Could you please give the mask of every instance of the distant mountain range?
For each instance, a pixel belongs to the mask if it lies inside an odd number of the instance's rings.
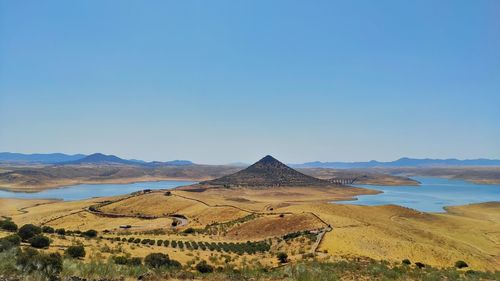
[[[65,162],[61,162],[56,164],[70,164],[74,165],[83,164],[113,164],[134,165],[142,165],[143,163],[131,160],[126,160],[113,155],[105,155],[101,153],[95,153],[76,160]]]
[[[73,161],[86,157],[86,155],[81,154],[69,155],[61,153],[39,154],[24,154],[20,153],[0,152],[0,162],[21,163],[31,163],[50,164],[62,162],[66,162]]]
[[[89,155],[80,154],[70,155],[60,153],[42,154],[27,154],[3,152],[4,153],[0,153],[0,163],[15,164],[44,164],[67,165],[122,165],[145,166],[149,167],[164,166],[184,166],[193,165],[192,161],[182,160],[177,160],[162,162],[157,161],[149,162],[138,160],[126,160],[113,155],[107,155],[100,153],[96,153]]]
[[[370,168],[381,167],[385,168],[392,167],[427,167],[450,166],[500,166],[500,160],[484,159],[458,160],[460,159],[423,159],[401,158],[397,160],[389,162],[381,162],[373,160],[366,162],[319,162],[319,161],[300,164],[292,164],[289,166],[296,168],[329,168],[342,169],[365,168]]]
[[[98,165],[110,164],[113,165],[129,165],[150,167],[165,166],[184,166],[193,165],[193,162],[186,160],[176,160],[163,162],[157,161],[148,162],[140,160],[132,159],[127,160],[113,155],[107,155],[100,153],[95,153],[90,155],[78,154],[70,155],[61,153],[39,154],[28,154],[4,152],[0,152],[0,164],[36,164],[81,165],[85,164],[89,165],[93,164]],[[383,168],[398,167],[415,167],[462,166],[500,166],[500,160],[486,159],[472,159],[468,160],[450,159],[414,159],[405,157],[394,161],[386,162],[381,162],[373,160],[366,162],[308,162],[300,164],[289,164],[290,167],[297,168],[327,168],[342,169],[365,168],[374,168],[379,167]],[[238,162],[227,165],[247,168],[248,164]]]

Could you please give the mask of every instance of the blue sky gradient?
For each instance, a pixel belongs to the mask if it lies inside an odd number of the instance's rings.
[[[251,162],[269,153],[286,162],[326,161],[392,160],[402,156],[444,158],[500,158],[500,1],[494,1],[145,1],[0,1],[0,151],[25,152],[105,153],[147,160],[189,159],[201,163]]]

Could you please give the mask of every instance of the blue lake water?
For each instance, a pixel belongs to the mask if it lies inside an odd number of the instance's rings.
[[[34,198],[39,199],[43,198],[68,200],[69,201],[86,199],[96,197],[102,197],[113,196],[131,193],[137,191],[145,189],[150,189],[154,190],[161,189],[172,189],[176,187],[193,184],[195,182],[183,181],[156,181],[154,182],[145,182],[125,184],[86,184],[74,185],[61,188],[46,190],[33,193],[15,192],[0,190],[0,198],[17,198],[32,199]]]
[[[363,195],[357,196],[358,200],[348,201],[336,201],[337,204],[374,205],[382,205],[393,204],[407,207],[421,211],[430,212],[444,212],[443,207],[448,206],[495,201],[500,201],[500,185],[488,185],[476,184],[461,180],[453,180],[440,178],[414,177],[414,179],[422,183],[420,186],[385,186],[363,185],[357,185],[355,186],[378,190],[384,192],[376,195]]]
[[[481,185],[459,180],[455,180],[436,178],[414,177],[414,179],[422,183],[420,186],[390,186],[356,185],[357,186],[382,191],[383,193],[372,195],[363,195],[357,196],[358,200],[348,201],[339,201],[333,202],[339,204],[374,205],[383,205],[392,204],[399,205],[427,212],[444,212],[443,206],[461,205],[493,201],[500,201],[500,185]],[[145,182],[126,184],[85,184],[68,186],[63,188],[52,189],[34,193],[15,192],[0,190],[0,198],[24,198],[28,199],[37,198],[37,199],[44,198],[68,200],[79,200],[97,197],[105,197],[126,194],[145,189],[171,189],[180,186],[193,184],[195,182],[183,181],[158,181],[156,182]]]

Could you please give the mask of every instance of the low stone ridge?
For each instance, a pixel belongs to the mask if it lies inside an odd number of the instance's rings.
[[[269,155],[241,171],[217,179],[201,182],[202,185],[211,185],[229,187],[262,187],[285,186],[318,186],[332,185],[327,181],[303,174],[291,168]]]

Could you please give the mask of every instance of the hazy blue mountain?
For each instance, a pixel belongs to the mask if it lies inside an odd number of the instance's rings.
[[[193,162],[186,160],[175,160],[171,161],[163,162],[165,165],[180,166],[184,166],[193,165]]]
[[[126,160],[118,157],[114,155],[107,155],[100,153],[94,153],[83,158],[72,161],[64,162],[58,164],[69,164],[73,165],[84,164],[112,164],[133,165],[140,165],[142,164],[136,161]]]
[[[381,162],[373,160],[366,162],[320,162],[318,161],[299,164],[293,164],[290,166],[297,168],[328,168],[347,169],[354,168],[393,167],[421,167],[444,166],[500,166],[500,160],[486,159],[472,159],[468,160],[450,159],[416,159],[404,157],[394,161],[388,162]]]
[[[71,155],[60,153],[38,154],[28,154],[18,153],[4,152],[0,152],[0,162],[15,163],[32,163],[51,164],[63,162],[73,161],[87,157],[83,154],[79,154]]]
[[[89,155],[80,154],[70,155],[61,153],[39,154],[28,154],[5,152],[0,152],[0,163],[9,164],[47,164],[68,165],[91,164],[103,164],[130,165],[151,167],[168,166],[184,166],[193,165],[192,161],[184,160],[177,160],[162,162],[157,161],[147,162],[142,160],[132,159],[129,160],[123,159],[114,155],[107,155],[100,153],[96,153]]]
[[[144,165],[153,167],[166,166],[186,166],[193,165],[194,163],[190,161],[186,160],[174,160],[172,161],[161,162],[159,161],[148,162],[144,163]]]
[[[107,155],[100,153],[95,153],[93,154],[78,160],[68,162],[60,163],[58,164],[67,164],[71,165],[88,164],[93,165],[91,164],[101,165],[105,164],[118,165],[129,165],[149,167],[172,166],[184,166],[193,165],[192,161],[184,160],[176,160],[164,162],[155,161],[151,162],[146,162],[141,160],[131,159],[133,160],[128,160],[120,158],[114,155]]]

